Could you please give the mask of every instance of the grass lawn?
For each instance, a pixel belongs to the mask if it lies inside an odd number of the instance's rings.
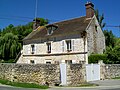
[[[116,78],[111,78],[114,79],[120,79],[120,77],[114,77]]]
[[[0,79],[0,83],[3,84],[13,86],[19,87],[30,88],[35,88],[44,89],[48,89],[50,87],[46,86],[40,85],[32,83],[25,83],[13,82],[6,80],[4,80]]]

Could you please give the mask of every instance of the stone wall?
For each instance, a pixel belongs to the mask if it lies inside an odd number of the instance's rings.
[[[45,84],[45,82],[47,82],[51,85],[53,85],[57,82],[60,82],[60,72],[59,65],[44,65],[46,64],[42,65],[44,64],[40,65],[36,65],[24,64],[0,64],[0,78],[5,79],[12,81],[19,82],[35,83],[40,84]]]
[[[105,78],[111,79],[110,78],[120,77],[120,64],[107,64],[104,66],[105,72]]]
[[[71,65],[67,65],[67,70],[68,68],[67,73],[67,81],[68,85],[74,85],[72,86],[77,85],[79,85],[85,82],[85,75],[86,75],[85,71],[86,73],[85,69],[85,65],[80,64],[82,65],[78,64],[69,64]]]
[[[34,65],[30,64],[0,64],[0,78],[3,79],[4,79],[16,82],[34,83],[38,84],[42,84],[42,85],[46,83],[47,81],[49,84],[50,85],[54,85],[59,83],[59,84],[61,83],[60,74],[60,66],[57,64],[38,64]],[[84,65],[80,64],[67,64],[67,85],[77,85],[81,83],[85,82],[85,69]]]
[[[87,41],[88,47],[87,45],[88,51],[88,55],[92,54],[90,53],[95,53],[102,54],[105,49],[105,37],[103,33],[97,20],[95,16],[94,17],[91,22],[88,29],[86,30],[87,32]]]

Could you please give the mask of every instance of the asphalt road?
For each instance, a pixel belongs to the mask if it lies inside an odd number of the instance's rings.
[[[92,83],[99,84],[99,86],[93,87],[52,87],[47,90],[120,90],[120,80],[105,80],[103,81],[99,81],[89,82]],[[41,90],[39,89],[35,89],[21,88],[8,86],[4,85],[0,85],[0,90]]]

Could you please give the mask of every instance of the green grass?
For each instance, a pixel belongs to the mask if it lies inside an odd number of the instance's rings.
[[[13,82],[6,80],[4,80],[0,79],[0,83],[3,84],[13,86],[20,87],[29,88],[33,88],[46,89],[50,87],[46,86],[45,86],[32,83],[25,83]]]
[[[120,77],[114,77],[116,78],[111,78],[114,79],[120,79]]]

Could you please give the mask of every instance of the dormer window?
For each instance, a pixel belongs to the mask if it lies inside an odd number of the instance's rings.
[[[48,33],[47,31],[48,35],[50,35],[54,32],[53,31],[52,27],[49,27],[48,29]]]
[[[58,27],[54,25],[50,25],[46,26],[47,28],[47,35],[51,35],[54,31],[54,29],[55,31]]]

